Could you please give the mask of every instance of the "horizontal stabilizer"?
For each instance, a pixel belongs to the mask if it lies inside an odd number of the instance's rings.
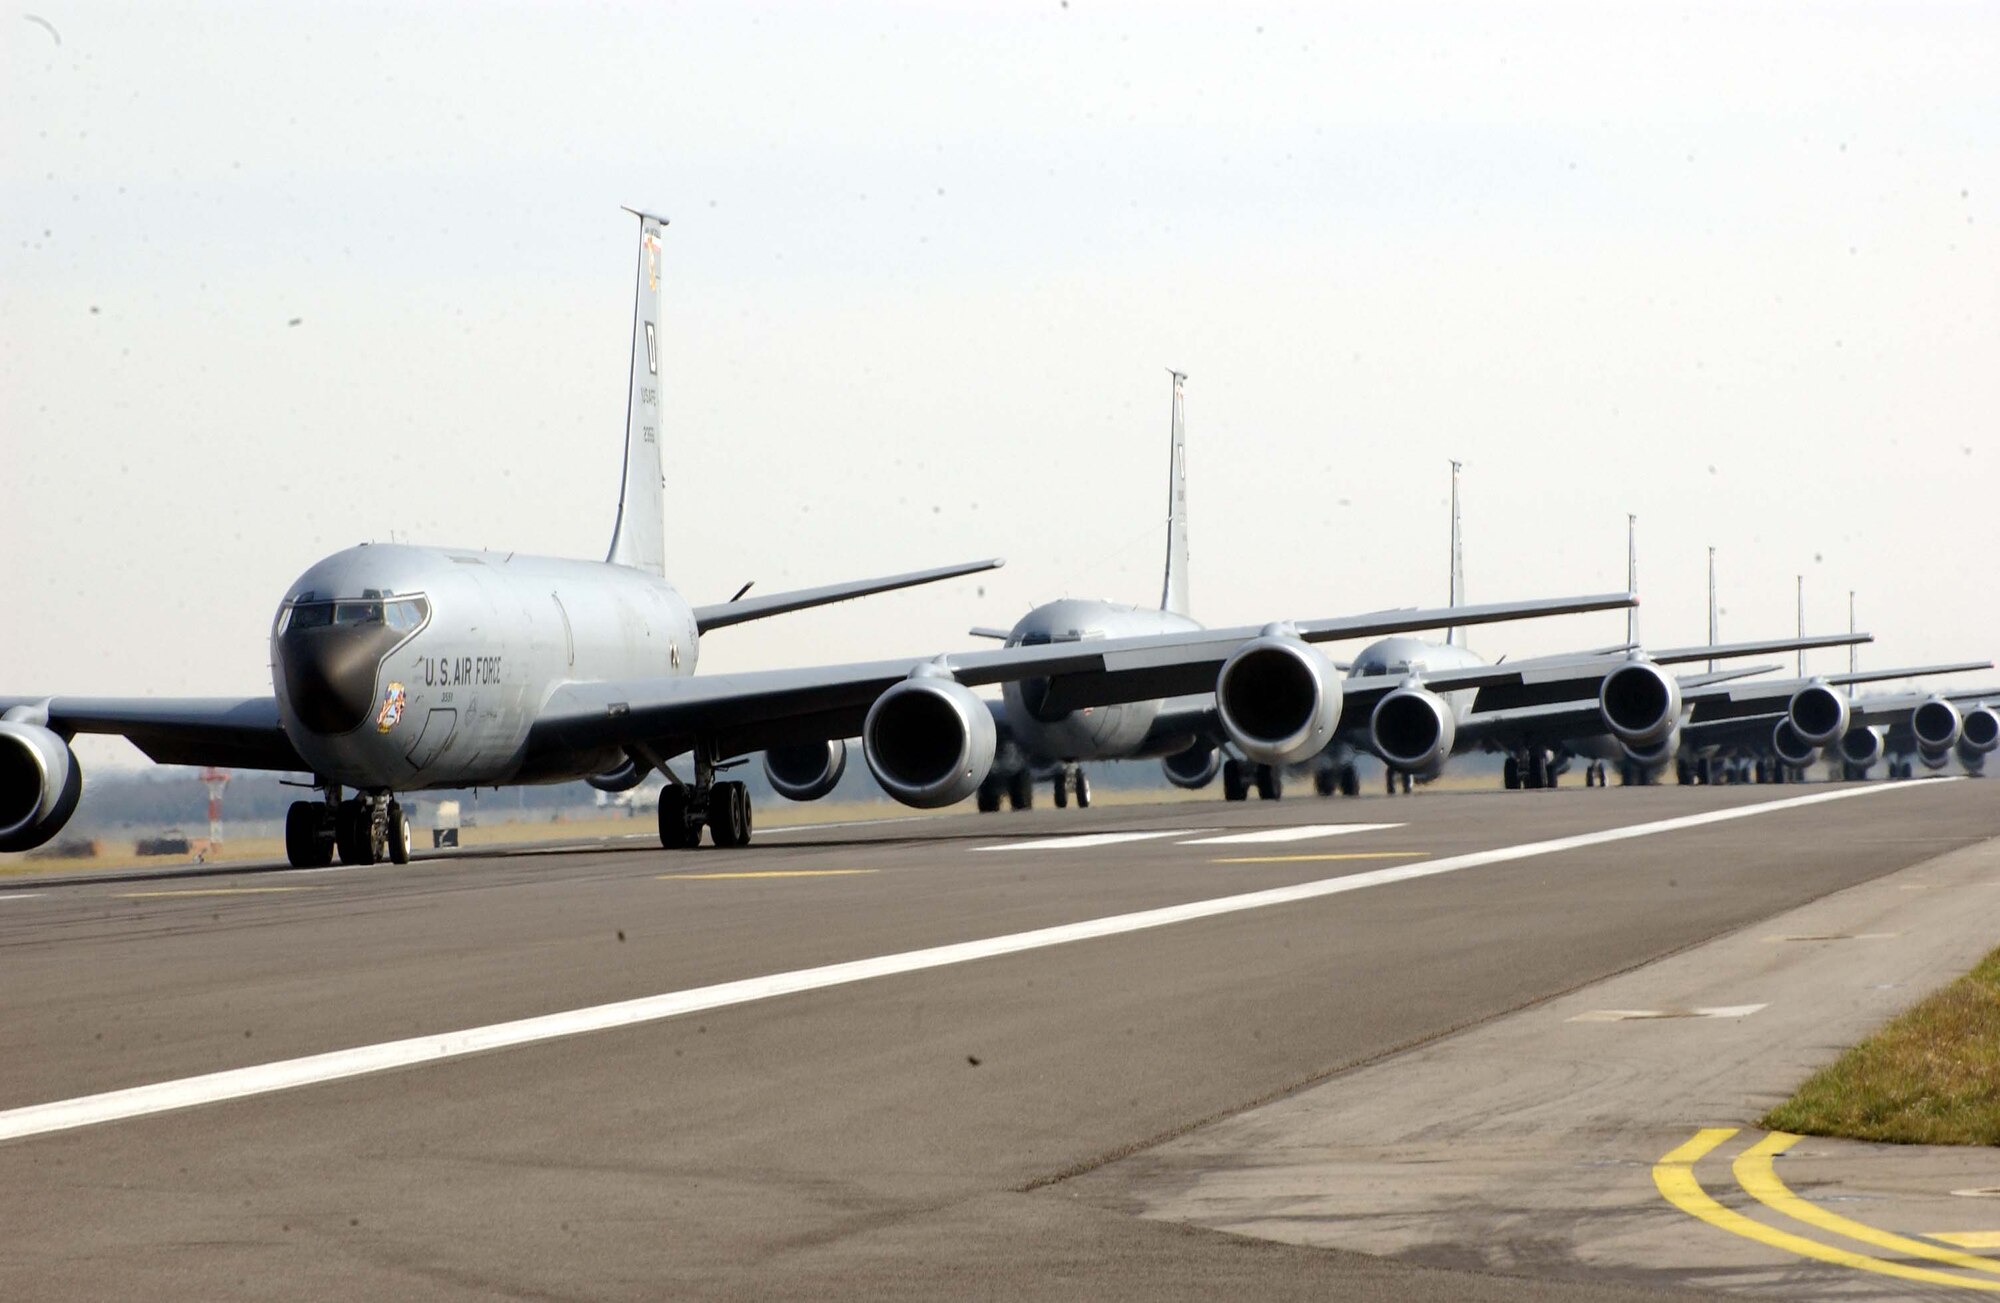
[[[1005,563],[1002,559],[992,558],[978,561],[885,577],[842,583],[696,607],[693,612],[699,632],[704,633],[714,629],[884,592],[941,581],[998,568]]]
[[[1825,682],[1835,685],[1842,685],[1980,671],[1993,668],[1993,661],[1951,663],[1922,666],[1889,668],[1853,672],[1823,676]]]
[[[985,626],[974,626],[968,632],[970,636],[995,640],[1005,642],[1011,635],[1009,631]]]
[[[1660,665],[1743,656],[1764,656],[1783,652],[1855,645],[1874,641],[1871,633],[1848,632],[1823,635],[1788,635],[1777,638],[1736,643],[1665,649],[1646,652],[1649,658]]]
[[[1677,676],[1682,690],[1704,687],[1765,674],[1781,669],[1781,664],[1767,663],[1709,672]]]

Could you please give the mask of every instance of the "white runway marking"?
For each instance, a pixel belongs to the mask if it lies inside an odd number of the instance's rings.
[[[0,893],[0,900],[28,899],[39,897],[42,893],[38,892],[16,892],[14,893]]]
[[[928,822],[941,817],[936,815],[915,815],[859,820],[833,821],[798,825],[784,825],[758,828],[754,834],[759,839],[775,835],[878,826],[891,824]]]
[[[1917,784],[1885,784],[1836,790],[1375,870],[1352,875],[1077,922],[1030,931],[769,975],[485,1026],[353,1048],[0,1111],[0,1140],[16,1139],[243,1098],[593,1032],[622,1028],[790,995],[1321,898],[1374,887],[1824,803],[1917,789]]]
[[[1175,830],[1071,835],[990,845],[974,848],[981,851],[1081,849],[1147,840],[1181,837],[1205,830],[1191,829]]]
[[[1766,1002],[1746,1005],[1659,1010],[1605,1010],[1591,1011],[1571,1017],[1568,1022],[1597,1022],[1681,1019],[1727,1019],[1747,1017],[1767,1007]]]
[[[1181,844],[1188,845],[1213,845],[1290,842],[1372,831],[1397,829],[1407,825],[1400,823],[1355,823],[1357,824],[1309,825],[1200,838]]]

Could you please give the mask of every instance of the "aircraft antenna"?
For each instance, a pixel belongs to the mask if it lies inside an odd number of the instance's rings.
[[[1460,501],[1460,477],[1462,462],[1455,459],[1450,461],[1451,470],[1449,588],[1448,606],[1457,607],[1465,602]],[[1447,631],[1446,645],[1464,646],[1464,630],[1454,626]]]

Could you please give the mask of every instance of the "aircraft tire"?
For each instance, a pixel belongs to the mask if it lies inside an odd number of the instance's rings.
[[[1506,791],[1519,790],[1521,786],[1521,764],[1518,757],[1510,755],[1505,760],[1503,764],[1503,786]]]
[[[1282,795],[1282,774],[1278,767],[1271,765],[1259,765],[1256,772],[1255,783],[1260,800],[1272,801],[1279,800]]]
[[[997,779],[990,776],[979,785],[976,795],[976,806],[980,813],[994,813],[998,811],[1001,803],[1001,785]]]
[[[1334,795],[1338,788],[1338,777],[1336,771],[1330,766],[1319,766],[1314,769],[1313,776],[1314,789],[1319,796],[1328,797]]]
[[[1346,797],[1357,797],[1359,793],[1359,779],[1357,769],[1351,764],[1342,767],[1339,784],[1342,795]]]
[[[1089,809],[1091,802],[1091,790],[1088,777],[1080,770],[1075,777],[1074,789],[1077,806],[1081,809]]]
[[[387,857],[393,864],[406,865],[410,860],[410,839],[409,820],[400,803],[392,799],[388,804],[386,829],[387,845]]]
[[[1247,795],[1247,786],[1242,762],[1232,758],[1225,761],[1222,768],[1222,782],[1225,801],[1238,802],[1245,800]]]
[[[712,842],[717,848],[736,848],[749,844],[752,828],[751,803],[746,786],[739,782],[730,781],[716,783],[712,786],[708,820],[708,825]]]
[[[331,865],[335,851],[335,839],[332,821],[325,803],[317,801],[299,801],[291,804],[286,817],[285,842],[288,862],[296,868],[316,868]]]
[[[1057,808],[1067,808],[1069,801],[1069,781],[1067,772],[1059,771],[1055,776],[1052,783],[1053,801]]]
[[[1392,797],[1397,794],[1397,775],[1393,767],[1385,766],[1385,795]]]
[[[662,790],[658,810],[658,824],[661,843],[665,849],[691,849],[699,845],[701,825],[688,818],[688,794],[684,788],[670,785]]]
[[[1031,771],[1024,769],[1011,776],[1008,787],[1008,797],[1010,808],[1016,812],[1033,808],[1034,782]]]
[[[364,801],[352,798],[340,803],[334,816],[336,845],[342,865],[365,866],[376,862],[371,812]]]

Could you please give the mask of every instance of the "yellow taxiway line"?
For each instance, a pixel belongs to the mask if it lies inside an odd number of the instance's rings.
[[[691,873],[680,873],[657,875],[657,880],[664,881],[767,879],[829,877],[866,875],[880,872],[875,869],[829,869],[825,870],[779,870]]]
[[[1740,1185],[1758,1201],[1795,1220],[1856,1241],[1910,1257],[1923,1258],[1975,1271],[2000,1272],[2000,1262],[1884,1231],[1828,1211],[1793,1193],[1775,1173],[1772,1161],[1799,1140],[1799,1136],[1775,1131],[1737,1157],[1731,1169]]]
[[[1654,1183],[1664,1198],[1682,1211],[1727,1232],[1797,1255],[1849,1268],[1927,1283],[1987,1292],[2000,1292],[2000,1281],[1970,1278],[1878,1258],[1830,1246],[1762,1224],[1719,1203],[1703,1189],[1693,1172],[1694,1164],[1737,1133],[1737,1128],[1707,1128],[1661,1158],[1653,1167]]]
[[[1419,858],[1427,857],[1428,852],[1349,852],[1288,855],[1220,858],[1210,861],[1215,864],[1264,864]]]

